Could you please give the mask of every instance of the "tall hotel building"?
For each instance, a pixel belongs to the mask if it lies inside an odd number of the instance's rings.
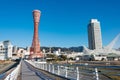
[[[88,46],[89,44],[89,49],[94,50],[94,49],[97,50],[102,49],[102,42],[101,33],[100,22],[96,19],[91,19],[89,24],[88,27],[88,39],[89,43]]]

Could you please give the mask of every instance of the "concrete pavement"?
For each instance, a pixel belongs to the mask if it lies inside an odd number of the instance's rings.
[[[23,60],[22,62],[21,66],[22,64],[21,69],[21,79],[24,80],[43,80],[38,76],[37,76],[35,72],[31,70],[30,69],[25,63]]]
[[[21,70],[19,78],[18,76],[19,79],[17,80],[70,80],[62,77],[60,77],[56,75],[54,75],[48,72],[40,70],[36,68],[35,68],[25,61],[22,60],[21,65]]]

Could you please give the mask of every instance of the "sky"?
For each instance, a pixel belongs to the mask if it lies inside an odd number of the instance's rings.
[[[45,46],[52,47],[54,46],[59,47],[65,47],[80,46],[84,46],[82,45],[88,46],[88,39],[87,26],[91,18],[92,19],[98,19],[100,22],[102,34],[102,38],[103,46],[105,46],[109,44],[120,32],[120,0],[0,0],[0,41],[9,40],[13,43],[11,44],[21,47],[31,46],[32,42],[33,34],[33,28],[34,30],[33,24],[33,20],[32,11],[35,9],[39,9],[41,12],[40,22],[39,29],[39,37],[41,46]]]

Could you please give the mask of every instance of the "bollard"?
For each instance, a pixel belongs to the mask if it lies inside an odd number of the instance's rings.
[[[68,74],[67,70],[68,68],[69,67],[65,67],[65,76],[67,79]]]
[[[95,72],[96,80],[99,80],[98,70],[99,69],[95,68]]]
[[[79,68],[78,67],[76,68],[77,74],[77,80],[80,80],[79,75]]]

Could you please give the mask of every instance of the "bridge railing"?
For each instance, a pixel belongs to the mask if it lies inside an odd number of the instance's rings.
[[[92,80],[103,80],[99,78],[101,78],[101,75],[98,74],[98,72],[97,68],[89,68],[89,70],[86,70],[86,67],[81,67],[83,68],[72,66],[66,66],[55,64],[50,64],[38,62],[32,61],[26,61],[35,67],[39,69],[47,71],[53,74],[55,74],[69,79],[74,80],[89,80],[87,79]]]
[[[20,70],[21,61],[18,66],[17,64],[17,67],[9,74],[7,76],[4,80],[17,80]]]

